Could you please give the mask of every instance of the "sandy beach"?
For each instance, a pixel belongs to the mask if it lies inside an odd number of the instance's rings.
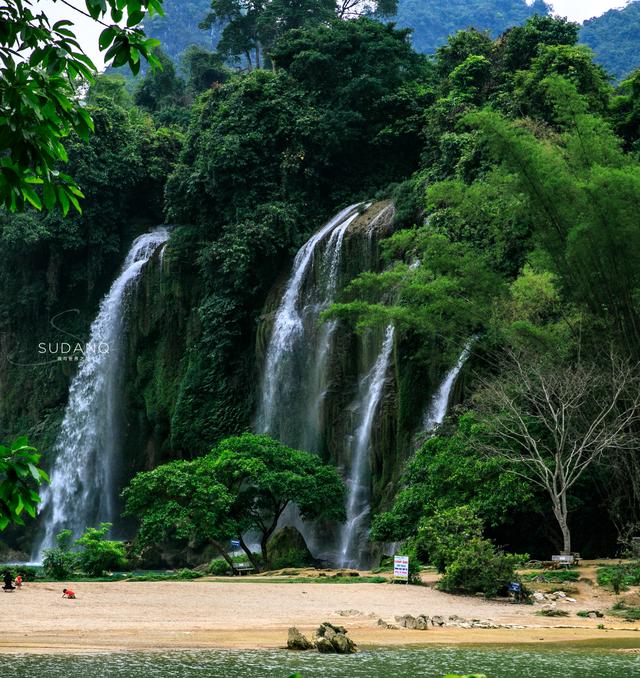
[[[285,646],[288,627],[295,626],[309,635],[322,620],[344,625],[357,643],[363,646],[384,646],[465,643],[537,643],[623,640],[628,647],[640,646],[640,623],[628,623],[617,617],[607,616],[601,619],[584,619],[575,615],[578,610],[598,609],[606,613],[614,597],[596,586],[580,584],[575,603],[558,603],[558,608],[569,610],[569,617],[546,618],[536,614],[542,605],[516,605],[474,597],[448,595],[432,588],[387,584],[277,583],[270,577],[258,581],[209,579],[186,582],[157,582],[69,583],[78,596],[76,600],[61,599],[62,583],[28,583],[22,590],[1,596],[2,612],[0,619],[0,652],[67,652],[221,648],[272,648]],[[393,622],[395,616],[401,614],[455,616],[519,628],[469,629],[448,626],[422,631],[380,628],[378,619]]]

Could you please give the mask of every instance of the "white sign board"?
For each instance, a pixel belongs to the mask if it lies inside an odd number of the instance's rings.
[[[400,579],[404,579],[408,580],[409,572],[409,556],[394,556],[394,577]]]

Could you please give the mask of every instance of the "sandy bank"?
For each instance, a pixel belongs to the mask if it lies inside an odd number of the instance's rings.
[[[268,648],[284,646],[288,626],[296,625],[309,635],[321,620],[345,625],[356,642],[362,645],[384,646],[438,643],[536,643],[626,639],[628,645],[640,647],[640,624],[628,624],[615,617],[594,620],[575,617],[576,610],[598,608],[605,611],[610,601],[602,599],[603,594],[586,591],[576,603],[564,606],[572,612],[568,618],[546,618],[535,615],[540,606],[513,605],[474,597],[451,596],[427,587],[411,587],[389,584],[286,584],[282,583],[212,580],[199,580],[191,582],[160,582],[70,583],[79,596],[76,600],[61,599],[62,584],[34,583],[15,593],[0,595],[0,652],[56,652],[212,648]],[[399,614],[456,616],[524,627],[491,629],[431,628],[427,631],[387,630],[376,626],[379,617],[391,622]],[[596,628],[604,623],[606,630]]]

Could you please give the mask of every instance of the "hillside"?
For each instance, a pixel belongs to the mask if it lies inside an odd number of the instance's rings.
[[[530,6],[523,0],[478,0],[471,2],[464,0],[452,0],[445,2],[425,2],[421,0],[400,0],[396,21],[399,26],[413,29],[413,43],[416,51],[428,54],[433,52],[446,42],[448,36],[462,29],[473,27],[481,31],[488,31],[494,38],[511,26],[519,25],[535,14],[546,14],[549,10],[545,2],[538,0]]]
[[[582,28],[580,35],[580,40],[594,50],[598,62],[619,79],[623,78],[640,65],[640,3],[634,1],[623,9],[609,11],[600,17],[586,21]]]

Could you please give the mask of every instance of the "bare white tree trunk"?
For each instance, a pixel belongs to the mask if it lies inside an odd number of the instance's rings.
[[[636,450],[640,445],[636,424],[640,421],[640,368],[612,357],[605,367],[559,364],[544,364],[533,356],[509,353],[501,368],[501,377],[490,381],[486,379],[476,401],[483,420],[485,435],[482,447],[487,454],[503,459],[509,470],[545,490],[550,497],[553,512],[562,534],[564,554],[571,554],[571,536],[568,521],[567,499],[570,491],[586,469],[607,451]]]

